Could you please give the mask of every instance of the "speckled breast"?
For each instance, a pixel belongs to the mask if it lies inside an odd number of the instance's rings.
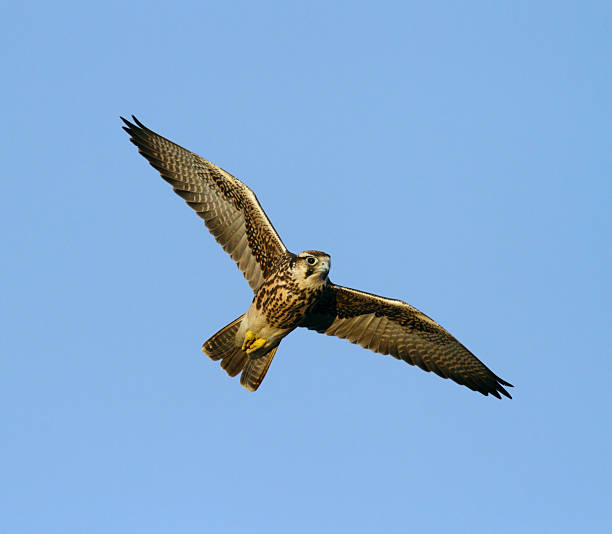
[[[311,289],[300,288],[296,282],[288,277],[283,277],[279,275],[265,281],[257,293],[254,300],[257,310],[262,311],[270,325],[280,328],[294,328],[301,322],[307,312],[313,305],[321,294],[322,287]]]

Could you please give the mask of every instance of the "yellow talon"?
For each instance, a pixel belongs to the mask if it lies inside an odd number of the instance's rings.
[[[264,346],[267,342],[267,340],[263,338],[259,338],[252,342],[247,350],[246,349],[247,354],[249,354]]]
[[[255,333],[249,330],[247,330],[242,346],[242,350],[244,351],[252,345],[256,338],[256,337]]]

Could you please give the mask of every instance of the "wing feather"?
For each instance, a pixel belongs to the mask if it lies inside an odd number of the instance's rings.
[[[431,371],[444,378],[448,378],[475,391],[500,398],[500,393],[511,398],[504,386],[513,386],[497,376],[456,339],[443,328],[423,313],[403,301],[386,298],[330,283],[317,303],[300,326],[345,339],[379,353],[392,355],[426,371]]]
[[[271,271],[275,260],[288,251],[255,196],[245,184],[212,163],[168,140],[149,129],[133,117],[134,124],[123,118],[124,128],[131,136],[130,140],[137,146],[139,151],[173,188],[203,220],[217,241],[238,265],[252,289],[256,291]]]

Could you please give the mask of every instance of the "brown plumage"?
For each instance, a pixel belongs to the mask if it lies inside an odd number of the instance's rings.
[[[511,397],[504,386],[512,386],[491,371],[455,338],[426,315],[404,302],[334,285],[329,279],[330,257],[322,251],[306,251],[296,255],[287,250],[252,191],[240,181],[219,167],[153,132],[133,117],[135,124],[124,119],[125,129],[140,152],[173,188],[200,216],[216,239],[237,263],[254,292],[254,298],[247,312],[222,329],[204,344],[202,349],[212,360],[221,360],[221,367],[232,377],[242,372],[241,383],[247,390],[256,391],[265,376],[281,340],[298,326],[346,339],[378,353],[388,354],[486,395]]]
[[[316,304],[300,325],[318,332],[342,338],[378,353],[391,355],[427,371],[432,371],[444,378],[450,378],[458,383],[485,394],[490,393],[500,399],[498,392],[511,397],[502,386],[512,386],[494,374],[466,348],[443,328],[417,309],[400,300],[389,299],[352,289],[329,284]]]
[[[272,266],[279,256],[287,251],[252,191],[241,182],[219,167],[149,130],[134,117],[135,125],[123,119],[126,124],[124,128],[131,136],[131,141],[137,146],[139,151],[172,187],[203,220],[217,241],[238,265],[252,289],[256,290],[271,272]]]

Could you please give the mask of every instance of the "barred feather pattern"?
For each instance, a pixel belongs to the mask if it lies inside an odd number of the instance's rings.
[[[203,220],[217,241],[238,265],[253,291],[257,290],[263,281],[272,271],[272,267],[278,257],[288,251],[258,201],[255,195],[247,186],[227,172],[205,159],[172,142],[149,129],[133,117],[134,123],[122,118],[125,124],[124,130],[130,134],[130,140],[137,146],[139,151],[172,187]]]
[[[300,326],[350,341],[372,351],[393,356],[428,372],[433,372],[444,378],[448,378],[475,391],[500,398],[500,394],[512,398],[504,386],[513,386],[496,375],[454,337],[438,324],[419,310],[400,300],[390,299],[329,283],[318,300]]]

